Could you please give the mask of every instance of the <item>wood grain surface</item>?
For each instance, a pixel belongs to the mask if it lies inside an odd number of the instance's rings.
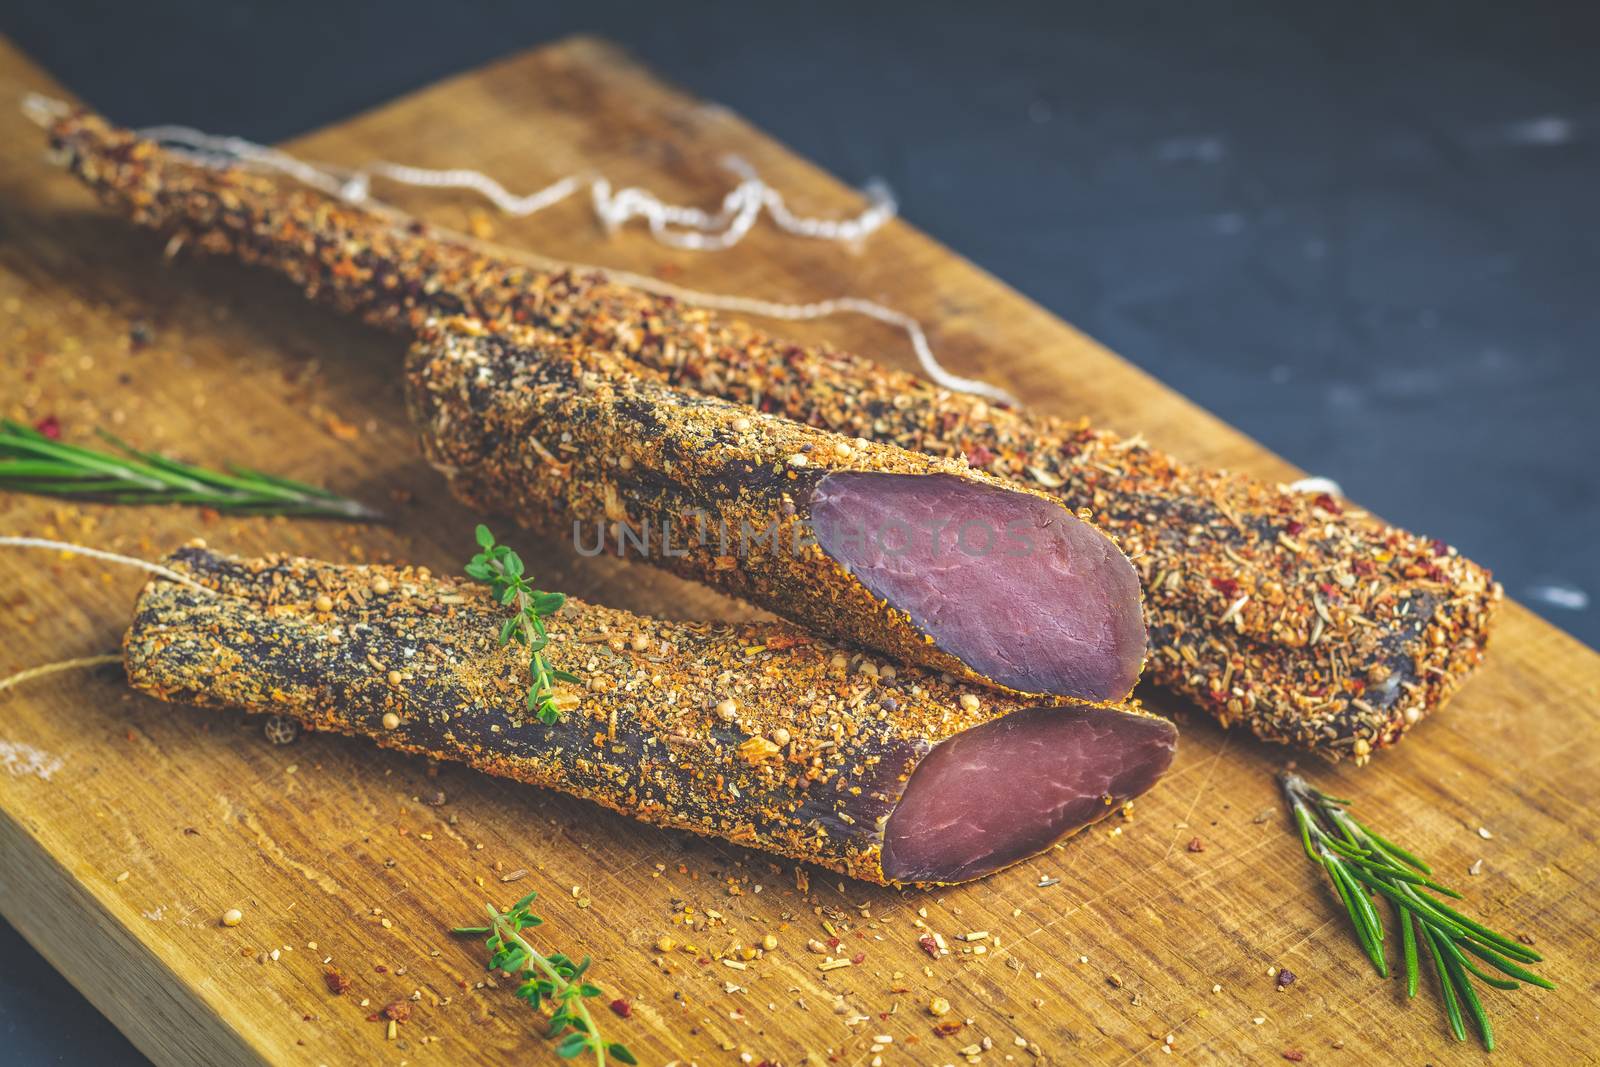
[[[1398,984],[1375,977],[1289,829],[1271,778],[1289,754],[1226,732],[1159,691],[1142,695],[1184,729],[1175,770],[1136,809],[996,878],[940,893],[886,891],[737,849],[648,828],[578,801],[324,736],[273,747],[257,722],[135,698],[114,669],[56,676],[0,695],[0,911],[157,1063],[521,1063],[554,1061],[528,1009],[483,980],[481,945],[451,939],[445,929],[536,889],[557,947],[594,955],[597,980],[633,1006],[628,1020],[602,1011],[606,1030],[650,1063],[869,1063],[883,1034],[882,1063],[1263,1062],[1300,1050],[1308,1063],[1482,1062],[1480,1048],[1452,1041],[1433,993],[1408,1005]],[[42,138],[13,107],[25,90],[66,94],[7,44],[0,46],[0,407],[11,418],[56,417],[67,440],[87,440],[97,426],[197,462],[233,460],[325,485],[393,511],[388,529],[0,497],[0,531],[62,537],[151,558],[192,537],[240,554],[291,551],[337,560],[404,559],[450,571],[470,553],[473,522],[420,459],[404,419],[398,370],[404,343],[307,305],[282,283],[228,264],[163,257],[160,241],[115,219],[43,159]],[[1507,1062],[1594,1062],[1599,859],[1592,829],[1600,768],[1600,657],[1512,604],[1485,666],[1450,707],[1364,769],[1311,767],[1314,776],[1433,860],[1479,918],[1537,941],[1559,990],[1486,994]],[[865,294],[920,317],[953,370],[990,377],[1043,410],[1081,414],[1182,456],[1282,480],[1286,464],[901,222],[854,250],[785,236],[763,226],[732,252],[671,253],[633,229],[608,238],[579,199],[525,221],[479,218],[502,244],[654,273],[680,283],[781,300]],[[860,198],[719,107],[674,92],[606,44],[578,38],[461,76],[290,145],[316,159],[480,166],[520,192],[586,167],[682,200],[714,205],[731,180],[717,160],[737,151],[807,213],[853,212]],[[77,558],[0,555],[1,672],[116,648],[141,576]],[[673,616],[736,616],[746,609],[647,569],[579,558],[565,544],[518,542],[544,582],[589,598]],[[870,321],[839,319],[785,330],[908,363],[904,338]],[[463,195],[382,193],[437,222],[467,228],[478,206]],[[822,972],[807,940],[835,937],[858,965]],[[771,933],[780,946],[736,970],[718,959]],[[392,1040],[370,1014],[408,997],[413,1011]],[[957,1033],[936,1035],[932,997],[948,999]],[[935,959],[919,948],[920,921],[952,947]],[[325,965],[351,979],[345,996],[328,992]],[[1299,980],[1278,992],[1270,968],[1290,968]],[[663,956],[654,945],[666,933],[684,947]],[[235,929],[217,923],[229,907],[245,913]]]

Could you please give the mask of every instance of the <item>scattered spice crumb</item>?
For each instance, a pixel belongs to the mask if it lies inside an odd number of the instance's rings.
[[[1201,838],[1197,836],[1192,838],[1187,845],[1187,851],[1194,853],[1203,852],[1206,848],[1205,844]]]
[[[336,968],[328,967],[324,973],[324,980],[329,992],[336,996],[342,995],[348,991],[352,984],[349,978]]]
[[[242,922],[243,916],[242,912],[235,907],[224,912],[221,917],[221,922],[223,926],[230,927],[236,927]]]
[[[1281,990],[1286,988],[1298,979],[1295,973],[1286,968],[1279,971],[1276,977],[1276,985]]]

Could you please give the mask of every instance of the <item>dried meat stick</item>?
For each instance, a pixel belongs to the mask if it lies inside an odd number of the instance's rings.
[[[1128,697],[1143,665],[1145,633],[1137,574],[1114,543],[1045,494],[970,470],[965,463],[841,436],[663,384],[579,343],[529,329],[508,335],[460,318],[425,324],[405,366],[408,404],[430,462],[447,475],[456,494],[479,510],[506,513],[549,535],[573,537],[580,551],[638,557],[766,608],[824,635],[1010,691],[1106,702]]]
[[[496,642],[503,612],[483,587],[431,576],[425,569],[336,565],[288,557],[244,560],[186,547],[163,562],[220,596],[158,579],[144,587],[123,645],[130,684],[164,700],[289,715],[313,729],[362,737],[401,751],[461,762],[487,773],[576,795],[636,818],[795,858],[876,883],[950,883],[977,878],[1035,854],[1148,789],[1169,766],[1177,740],[1172,724],[1132,707],[1052,706],[944,681],[936,674],[821,642],[784,623],[722,624],[668,622],[572,600],[548,620],[550,665],[583,679],[553,726],[525,710],[526,652]]]
[[[1357,761],[1396,739],[1445,701],[1480,661],[1502,592],[1489,573],[1442,542],[1392,527],[1329,497],[1290,492],[1227,472],[1190,466],[1144,444],[1073,420],[998,408],[829,346],[796,346],[739,322],[607,281],[603,275],[542,271],[441,235],[264,176],[201,167],[91,116],[77,113],[54,124],[50,139],[65,163],[102,197],[132,219],[204,249],[269,267],[310,295],[386,328],[408,330],[429,315],[463,313],[542,326],[621,353],[658,369],[672,382],[840,432],[945,456],[965,454],[975,467],[1044,488],[1119,535],[1143,574],[1152,652],[1148,677],[1198,702],[1225,724],[1245,724],[1259,737]]]

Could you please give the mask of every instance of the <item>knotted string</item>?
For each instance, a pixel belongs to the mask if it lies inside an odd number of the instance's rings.
[[[185,126],[161,125],[136,131],[138,136],[163,144],[199,164],[216,167],[240,164],[284,175],[335,198],[403,218],[411,217],[371,195],[373,178],[418,188],[463,189],[477,193],[507,215],[525,217],[544,210],[588,188],[594,212],[609,233],[636,219],[645,219],[653,239],[672,248],[699,251],[725,250],[740,243],[764,213],[778,228],[793,235],[839,243],[860,243],[896,216],[898,206],[886,186],[874,181],[864,191],[870,205],[853,218],[833,219],[799,216],[790,210],[779,192],[763,181],[749,163],[732,156],[722,162],[741,179],[716,212],[670,203],[637,186],[615,190],[602,175],[571,175],[527,195],[514,195],[496,180],[476,170],[457,168],[437,170],[374,160],[355,168],[305,161],[283,151],[237,137],[212,135]],[[698,291],[634,273],[556,260],[517,250],[497,249],[501,253],[552,269],[601,270],[627,285],[708,309],[794,321],[813,320],[844,313],[861,314],[905,332],[924,374],[941,387],[1016,406],[1015,397],[991,383],[951,373],[939,362],[920,323],[912,316],[863,297],[841,297],[801,304]],[[22,109],[35,122],[45,126],[70,111],[68,104],[29,93]]]

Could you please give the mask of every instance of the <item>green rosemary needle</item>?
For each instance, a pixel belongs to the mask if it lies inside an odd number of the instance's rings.
[[[458,935],[486,935],[486,945],[490,954],[486,970],[506,972],[520,979],[515,995],[537,1010],[547,1002],[552,1009],[547,1037],[561,1039],[555,1050],[561,1058],[572,1059],[587,1050],[593,1053],[598,1067],[604,1067],[608,1057],[624,1064],[634,1065],[638,1061],[623,1043],[607,1042],[601,1036],[585,1001],[602,996],[600,988],[582,978],[592,962],[588,957],[577,963],[561,953],[541,954],[521,935],[522,930],[543,924],[543,920],[528,909],[538,894],[530,893],[504,912],[499,911],[492,905],[486,905],[491,925],[487,927],[457,927],[451,932]]]
[[[1543,960],[1537,952],[1465,916],[1434,895],[1460,900],[1460,894],[1432,879],[1432,871],[1421,859],[1376,833],[1347,813],[1348,802],[1321,792],[1298,775],[1286,772],[1278,776],[1309,858],[1325,869],[1341,902],[1349,914],[1360,944],[1380,976],[1389,977],[1390,969],[1384,948],[1385,930],[1376,907],[1375,895],[1388,901],[1398,922],[1407,997],[1415,997],[1419,984],[1419,943],[1426,951],[1439,982],[1448,1023],[1457,1040],[1466,1040],[1466,1019],[1469,1015],[1487,1050],[1494,1050],[1493,1028],[1469,975],[1496,989],[1515,989],[1522,982],[1552,990],[1555,985],[1523,967]],[[1508,978],[1489,973],[1468,958],[1473,955]]]
[[[535,711],[540,721],[548,725],[557,722],[561,714],[556,702],[556,682],[578,683],[580,679],[571,673],[551,668],[543,654],[549,639],[543,619],[557,612],[566,603],[564,594],[533,589],[527,578],[523,561],[509,546],[497,544],[493,535],[485,525],[476,526],[476,539],[481,549],[463,569],[468,576],[491,585],[492,593],[503,605],[515,607],[515,612],[503,622],[498,640],[502,646],[514,641],[525,646],[529,653],[530,686],[526,698],[527,710]]]
[[[367,522],[384,520],[381,514],[361,504],[313,486],[230,464],[226,473],[204,469],[136,449],[102,430],[98,435],[117,448],[117,453],[58,442],[31,428],[10,420],[0,420],[0,490],[120,504],[180,504],[210,507],[237,514],[316,516]]]

